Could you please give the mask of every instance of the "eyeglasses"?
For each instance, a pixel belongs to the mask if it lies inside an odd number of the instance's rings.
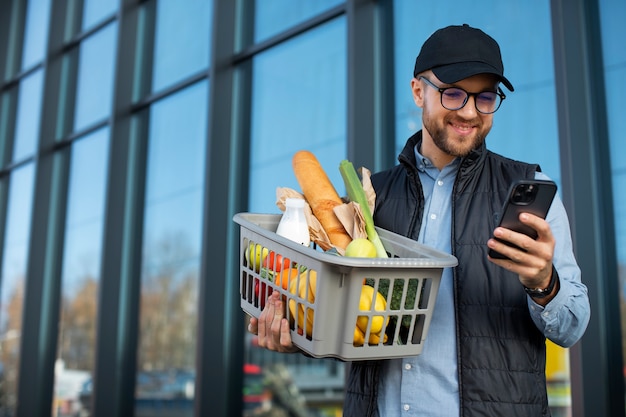
[[[429,85],[439,91],[441,100],[441,105],[448,110],[454,111],[463,108],[466,104],[470,96],[473,96],[475,105],[477,111],[483,114],[491,114],[496,112],[506,97],[502,90],[498,87],[498,92],[485,91],[477,93],[470,93],[458,87],[454,87],[440,88],[424,76],[418,78],[423,80]]]

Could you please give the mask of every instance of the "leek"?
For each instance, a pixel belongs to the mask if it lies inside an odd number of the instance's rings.
[[[343,179],[350,200],[359,204],[365,221],[365,227],[368,238],[374,245],[376,248],[378,258],[387,258],[388,256],[376,230],[373,219],[362,184],[351,162],[347,160],[340,161],[339,169]]]

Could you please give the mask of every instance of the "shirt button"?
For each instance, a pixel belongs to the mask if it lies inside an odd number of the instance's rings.
[[[409,411],[410,407],[410,405],[408,404],[404,404],[403,408],[405,412],[406,411]]]
[[[408,363],[404,365],[404,366],[406,370],[410,370],[412,366],[410,366],[412,365]]]
[[[430,217],[431,220],[435,220],[437,217],[437,215],[435,214],[431,214]]]
[[[437,185],[442,186],[444,185],[444,181],[440,180],[438,180],[437,183]]]

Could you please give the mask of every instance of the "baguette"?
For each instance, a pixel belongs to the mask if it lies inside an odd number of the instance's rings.
[[[343,203],[331,182],[317,159],[311,152],[302,150],[295,153],[292,160],[293,171],[304,195],[310,206],[313,213],[320,223],[326,232],[332,244],[336,247],[344,250],[352,240],[340,221],[335,214],[333,208]]]

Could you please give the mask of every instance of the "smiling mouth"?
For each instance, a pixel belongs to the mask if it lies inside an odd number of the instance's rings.
[[[453,129],[460,133],[464,133],[465,134],[470,133],[477,127],[473,125],[461,124],[451,122],[450,125]]]

